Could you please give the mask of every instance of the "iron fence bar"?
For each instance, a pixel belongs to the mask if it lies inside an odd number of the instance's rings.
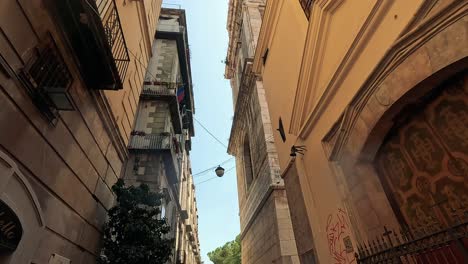
[[[432,227],[416,232],[416,238],[411,238],[407,237],[405,232],[400,232],[400,236],[394,231],[395,240],[396,245],[389,246],[382,237],[367,243],[361,243],[358,247],[358,251],[356,254],[357,263],[421,263],[421,261],[425,263],[445,264],[446,263],[468,263],[468,253],[464,240],[468,239],[467,232],[468,222],[464,222],[444,229],[436,229]],[[389,233],[386,229],[384,235],[387,235],[390,241]]]
[[[120,81],[123,83],[129,65],[130,59],[127,44],[126,46],[125,36],[123,32],[122,26],[115,1],[116,0],[95,0],[96,5],[98,10],[97,10],[102,22],[106,36],[108,45],[109,45],[114,61],[116,65],[117,71],[120,77]]]

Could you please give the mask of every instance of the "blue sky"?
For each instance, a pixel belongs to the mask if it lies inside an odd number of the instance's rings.
[[[228,144],[233,114],[232,97],[229,81],[224,79],[224,65],[222,61],[226,56],[228,37],[226,27],[228,0],[165,0],[164,3],[179,4],[186,10],[189,42],[191,53],[192,78],[194,85],[194,92],[196,112],[196,119],[200,122],[221,141],[226,145]],[[214,170],[202,175],[195,176],[197,203],[199,211],[199,234],[202,256],[202,260],[206,263],[213,263],[207,258],[207,253],[226,242],[234,239],[239,232],[239,215],[235,169],[230,169],[223,178],[208,179],[215,177]],[[193,141],[191,154],[192,170],[194,174],[205,170],[231,158],[226,152],[225,148],[208,134],[199,124],[195,121],[195,137]],[[223,165],[226,170],[235,167],[234,159]]]

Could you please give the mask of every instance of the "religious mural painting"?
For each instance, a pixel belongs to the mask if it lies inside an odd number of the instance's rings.
[[[404,121],[392,130],[390,135],[380,149],[376,159],[376,165],[384,185],[391,191],[387,194],[397,208],[394,208],[404,224],[411,229],[419,229],[438,223],[444,225],[452,225],[468,207],[468,90],[467,73],[445,83],[425,98],[424,103],[416,107],[409,113],[405,114]]]

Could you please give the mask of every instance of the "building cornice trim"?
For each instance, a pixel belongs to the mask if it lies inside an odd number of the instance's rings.
[[[280,12],[282,8],[283,4],[285,0],[268,0],[266,4],[265,10],[262,21],[260,32],[258,37],[257,46],[255,51],[255,55],[253,63],[253,72],[258,75],[261,75],[263,65],[262,58],[269,44],[273,38],[274,34],[278,21]]]
[[[323,142],[328,145],[328,158],[332,161],[337,161],[341,159],[341,155],[359,115],[371,97],[386,78],[411,55],[436,35],[468,14],[468,2],[463,3],[459,2],[452,5],[443,10],[436,16],[429,19],[398,40],[374,71],[366,81],[359,92],[355,95],[350,104],[347,106],[338,123],[334,125],[324,138]]]
[[[294,101],[294,105],[291,118],[290,133],[295,134],[300,127],[302,114],[307,106],[307,102],[310,102],[305,98],[313,95],[315,88],[311,91],[308,87],[316,87],[318,78],[312,78],[312,76],[318,76],[319,72],[322,67],[329,30],[333,15],[335,12],[344,1],[345,0],[336,1],[324,0],[312,4],[310,19],[304,47],[303,58],[301,64],[301,70],[298,81],[296,95]]]
[[[362,101],[369,91],[376,88],[391,71],[399,65],[418,48],[431,39],[435,35],[458,20],[467,13],[468,2],[456,2],[443,10],[437,15],[428,19],[399,39],[395,43],[389,50],[363,85],[360,92],[352,100],[351,105],[356,105],[358,101]],[[341,84],[346,73],[351,68],[353,60],[348,59],[346,63],[342,63],[332,79],[329,85],[320,99],[317,105],[308,117],[305,123],[298,132],[300,138],[307,138],[310,133],[317,123],[321,115]],[[354,54],[348,54],[351,56],[355,57],[355,51]]]
[[[317,21],[311,21],[308,34],[310,39],[314,36],[313,40],[306,43],[303,62],[299,79],[291,121],[290,133],[305,138],[304,128],[309,124],[312,116],[316,116],[319,110],[320,114],[324,107],[332,97],[357,58],[364,48],[370,36],[380,24],[381,21],[394,1],[378,0],[375,3],[370,12],[337,69],[330,80],[322,95],[318,100],[314,108],[308,117],[303,116],[311,102],[315,101],[313,97],[317,88],[318,75],[319,75],[325,50],[326,33],[333,14],[340,5],[329,6],[329,9],[320,9],[314,6],[312,11],[317,13],[311,17],[317,17]]]

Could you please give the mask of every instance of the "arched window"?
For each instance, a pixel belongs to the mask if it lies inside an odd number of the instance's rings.
[[[244,142],[243,152],[244,172],[246,184],[246,185],[248,189],[253,181],[254,177],[251,154],[250,146],[250,142],[249,141],[248,136],[246,136]]]

